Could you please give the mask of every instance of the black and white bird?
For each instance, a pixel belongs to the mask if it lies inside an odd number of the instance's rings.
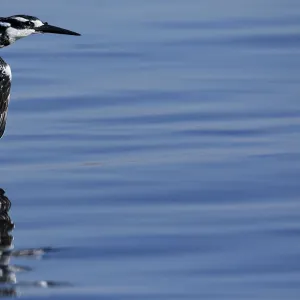
[[[80,36],[80,34],[75,32],[58,27],[50,25],[46,22],[44,22],[37,18],[32,16],[24,15],[16,15],[8,17],[0,17],[0,48],[8,46],[12,44],[16,41],[22,38],[35,34],[49,33],[69,35]],[[8,107],[10,96],[11,82],[12,76],[10,67],[0,56],[0,138],[1,138],[5,130]]]

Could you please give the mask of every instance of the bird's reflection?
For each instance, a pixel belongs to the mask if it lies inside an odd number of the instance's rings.
[[[11,202],[5,194],[4,190],[0,188],[0,297],[11,297],[20,296],[21,289],[32,287],[46,288],[70,285],[67,283],[61,283],[53,281],[47,281],[43,280],[30,282],[22,281],[23,282],[17,280],[17,273],[22,272],[28,272],[32,270],[30,267],[11,264],[11,258],[29,258],[35,257],[40,258],[55,249],[49,248],[42,248],[30,249],[16,250],[14,249],[12,232],[14,228],[14,224],[9,215],[9,211],[11,207]]]
[[[16,283],[16,277],[14,267],[10,265],[10,260],[12,252],[13,245],[12,244],[13,238],[10,232],[14,229],[14,225],[10,218],[8,214],[11,206],[11,202],[9,200],[5,195],[4,190],[0,189],[0,273],[0,282],[2,286],[0,289],[0,297],[16,296],[17,294],[16,288],[12,286]]]

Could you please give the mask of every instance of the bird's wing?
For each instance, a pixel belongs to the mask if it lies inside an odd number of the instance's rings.
[[[1,58],[0,59],[0,139],[4,133],[6,124],[6,120],[7,116],[9,99],[10,99],[11,79],[11,73],[9,65]]]

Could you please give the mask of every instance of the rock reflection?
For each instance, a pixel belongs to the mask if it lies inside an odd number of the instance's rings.
[[[14,224],[9,215],[9,211],[11,207],[11,203],[5,194],[4,190],[0,188],[0,297],[11,297],[20,296],[21,289],[32,287],[48,288],[62,286],[69,286],[69,283],[61,283],[59,282],[42,280],[29,282],[23,281],[22,282],[17,280],[17,273],[22,272],[28,272],[33,270],[30,267],[11,264],[11,258],[30,258],[34,257],[39,258],[50,252],[54,251],[54,249],[50,248],[25,249],[17,250],[14,249],[12,232],[14,228]]]

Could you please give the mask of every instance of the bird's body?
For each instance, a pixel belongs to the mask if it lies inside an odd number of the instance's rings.
[[[46,22],[44,22],[35,17],[26,15],[16,15],[9,17],[0,17],[0,48],[6,47],[12,44],[16,41],[20,39],[28,36],[32,34],[51,33],[58,34],[73,35],[78,36],[81,34],[58,27],[50,25]],[[10,67],[0,56],[0,138],[3,134],[5,129],[8,108],[8,104],[10,99],[11,81],[12,76]]]
[[[0,138],[4,134],[6,123],[7,114],[8,110],[8,106],[10,98],[11,80],[11,72],[10,67],[0,56]]]

